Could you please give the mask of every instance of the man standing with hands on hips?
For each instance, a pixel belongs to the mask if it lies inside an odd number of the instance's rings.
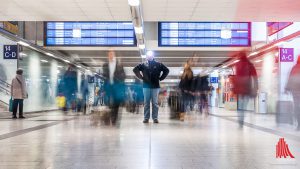
[[[164,80],[167,76],[169,72],[169,70],[165,65],[154,60],[153,52],[148,50],[146,58],[146,62],[140,64],[136,66],[133,70],[133,71],[137,77],[143,80],[144,105],[144,119],[143,123],[149,123],[150,115],[150,100],[152,103],[152,118],[154,123],[158,123],[158,97],[160,85],[159,86],[159,81],[160,81]],[[163,72],[162,76],[161,72]]]

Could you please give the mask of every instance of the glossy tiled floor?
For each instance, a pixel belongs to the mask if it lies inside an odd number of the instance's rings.
[[[246,125],[241,129],[236,121],[236,114],[219,109],[212,110],[214,115],[206,117],[191,112],[184,123],[168,119],[169,109],[160,109],[160,124],[142,124],[142,114],[132,114],[122,111],[120,120],[117,126],[106,126],[95,122],[95,117],[90,115],[64,114],[60,112],[52,112],[30,115],[24,120],[12,120],[4,118],[0,120],[0,169],[113,169],[213,169],[217,168],[232,169],[279,169],[300,168],[300,133],[287,128],[288,135],[284,135],[285,129],[276,126],[272,117],[267,115],[262,118],[254,114],[245,117]],[[275,159],[275,147],[282,133],[296,159]]]

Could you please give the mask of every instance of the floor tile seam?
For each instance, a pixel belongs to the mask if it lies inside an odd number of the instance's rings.
[[[300,142],[300,137],[290,134],[281,132],[282,131],[277,131],[273,129],[268,128],[260,126],[247,122],[242,122],[244,123],[243,126],[246,126],[250,128],[265,132],[271,134],[279,136],[288,138],[295,141]],[[226,120],[236,123],[239,123],[239,120],[234,119],[227,117],[222,116],[214,114],[209,114],[212,116],[220,118]]]
[[[152,145],[151,147],[152,143],[151,140],[152,142],[152,126],[150,123],[149,137],[149,154],[148,161],[149,159],[148,164],[148,169],[151,169],[151,151]]]
[[[6,139],[11,138],[25,134],[35,131],[50,127],[57,125],[61,123],[67,122],[73,120],[77,118],[70,118],[72,119],[68,119],[63,121],[57,121],[44,124],[33,127],[28,128],[16,131],[11,132],[9,133],[1,134],[0,136],[0,140],[2,140]]]

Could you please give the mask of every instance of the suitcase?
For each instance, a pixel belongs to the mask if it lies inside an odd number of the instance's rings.
[[[276,110],[276,122],[280,124],[291,124],[292,126],[293,122],[293,102],[291,101],[277,101]]]

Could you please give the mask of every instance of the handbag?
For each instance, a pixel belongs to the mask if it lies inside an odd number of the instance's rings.
[[[11,97],[9,101],[9,112],[13,112],[13,98]]]

